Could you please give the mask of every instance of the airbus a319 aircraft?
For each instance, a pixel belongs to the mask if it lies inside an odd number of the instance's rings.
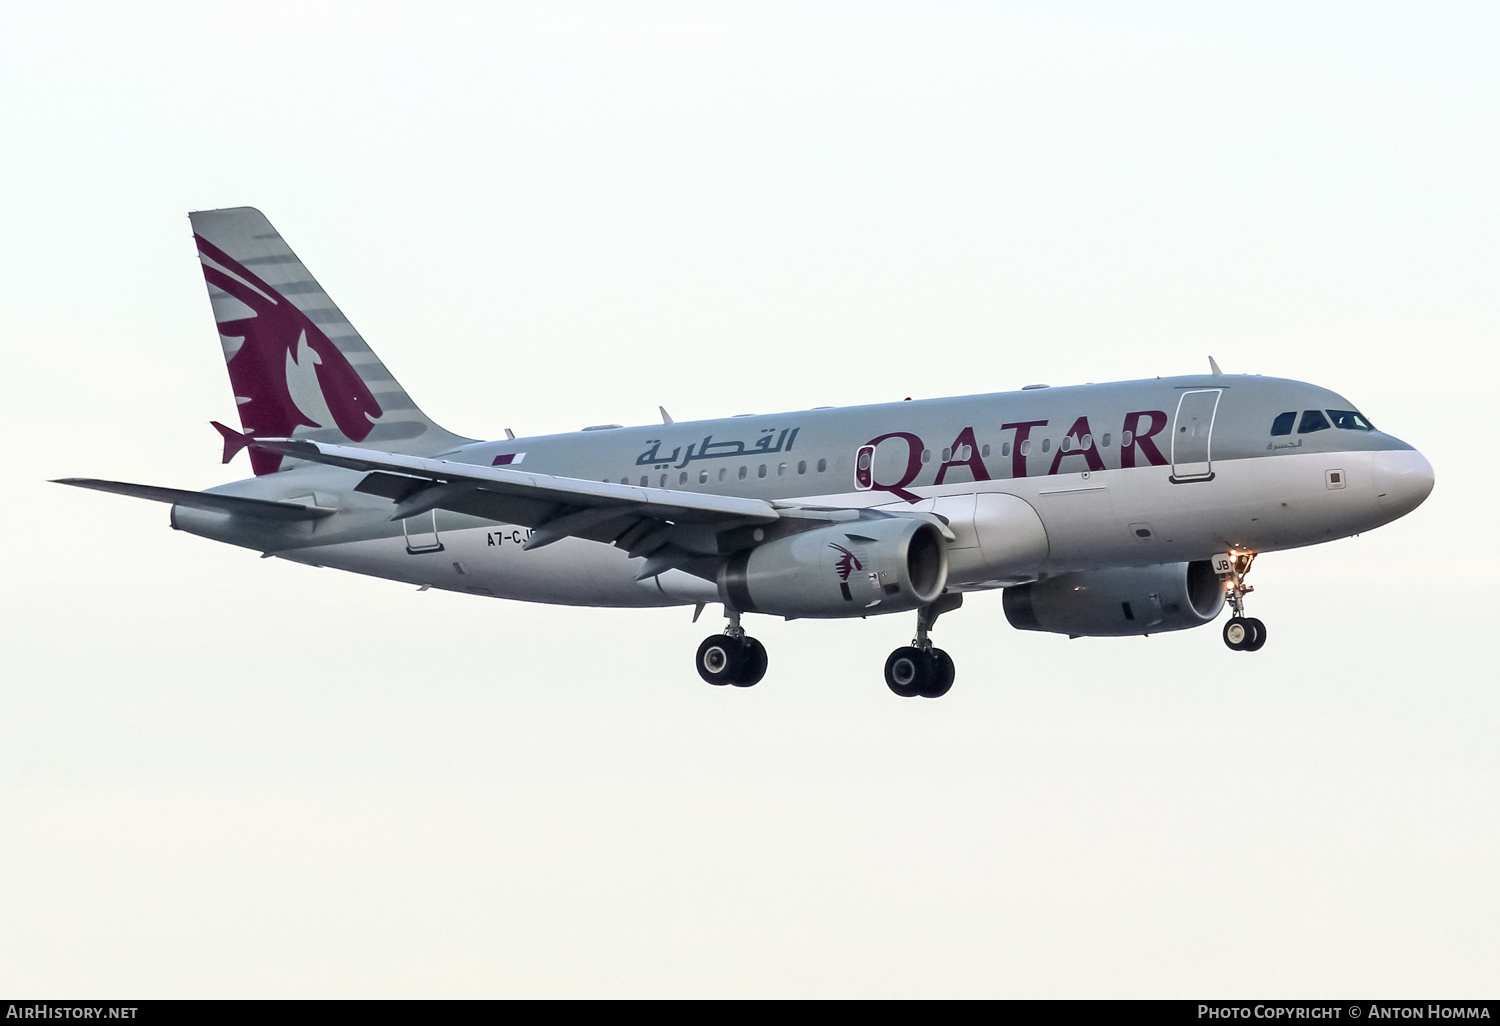
[[[1230,607],[1222,638],[1232,651],[1257,651],[1267,639],[1265,624],[1245,615],[1246,575],[1258,554],[1340,539],[1386,524],[1417,508],[1434,486],[1433,469],[1415,448],[1377,429],[1352,403],[1328,389],[1291,380],[1219,372],[1133,381],[740,417],[636,427],[601,425],[566,434],[481,441],[450,433],[426,418],[258,209],[238,208],[193,213],[190,220],[239,411],[240,430],[219,424],[225,463],[245,449],[255,476],[200,492],[91,479],[60,482],[169,503],[172,528],[282,558],[473,595],[585,606],[668,606],[722,604],[728,624],[699,645],[695,667],[709,684],[749,687],[767,672],[767,650],[742,629],[744,613],[826,619],[914,612],[916,637],[885,662],[885,682],[900,697],[940,697],[953,686],[954,662],[930,641],[935,621],[974,591],[1002,588],[1004,614],[1015,628],[1080,637],[1146,635],[1207,625]]]

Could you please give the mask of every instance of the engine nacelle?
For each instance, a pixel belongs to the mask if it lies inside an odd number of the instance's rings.
[[[1004,590],[1003,604],[1007,620],[1018,629],[1059,633],[1073,636],[1106,637],[1149,634],[1197,627],[1215,620],[1226,602],[1225,587],[1207,560],[1145,567],[1072,572]]]
[[[902,516],[831,525],[775,540],[734,555],[718,575],[719,594],[728,607],[744,612],[761,612],[790,617],[829,618],[861,616],[914,609],[936,600],[947,583],[948,564],[945,543],[939,528],[931,522]]]

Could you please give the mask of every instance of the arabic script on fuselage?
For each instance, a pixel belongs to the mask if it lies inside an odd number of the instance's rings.
[[[657,469],[664,469],[670,466],[681,468],[692,462],[740,457],[757,457],[792,451],[799,428],[781,429],[778,436],[776,428],[760,429],[758,438],[749,443],[739,440],[714,441],[712,434],[704,436],[701,441],[688,444],[685,449],[679,444],[667,455],[661,453],[663,441],[659,439],[648,439],[649,448],[638,457],[636,466],[653,466]]]

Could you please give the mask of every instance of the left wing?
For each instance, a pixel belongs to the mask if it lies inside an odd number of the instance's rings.
[[[533,549],[570,536],[617,545],[633,557],[648,557],[637,578],[646,579],[673,567],[711,578],[722,556],[759,543],[772,534],[792,533],[812,525],[785,521],[851,521],[880,513],[772,502],[760,499],[608,483],[377,451],[365,448],[299,440],[257,440],[249,444],[284,456],[368,473],[355,490],[394,500],[392,521],[438,509],[534,528],[525,548]]]

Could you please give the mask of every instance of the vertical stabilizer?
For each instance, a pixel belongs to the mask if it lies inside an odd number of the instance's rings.
[[[243,207],[191,213],[190,218],[244,433],[236,442],[232,430],[217,426],[224,435],[226,460],[253,437],[287,437],[366,446],[413,455],[433,455],[471,441],[442,429],[422,413],[259,210]],[[252,467],[258,476],[281,469],[282,456],[251,448]]]

